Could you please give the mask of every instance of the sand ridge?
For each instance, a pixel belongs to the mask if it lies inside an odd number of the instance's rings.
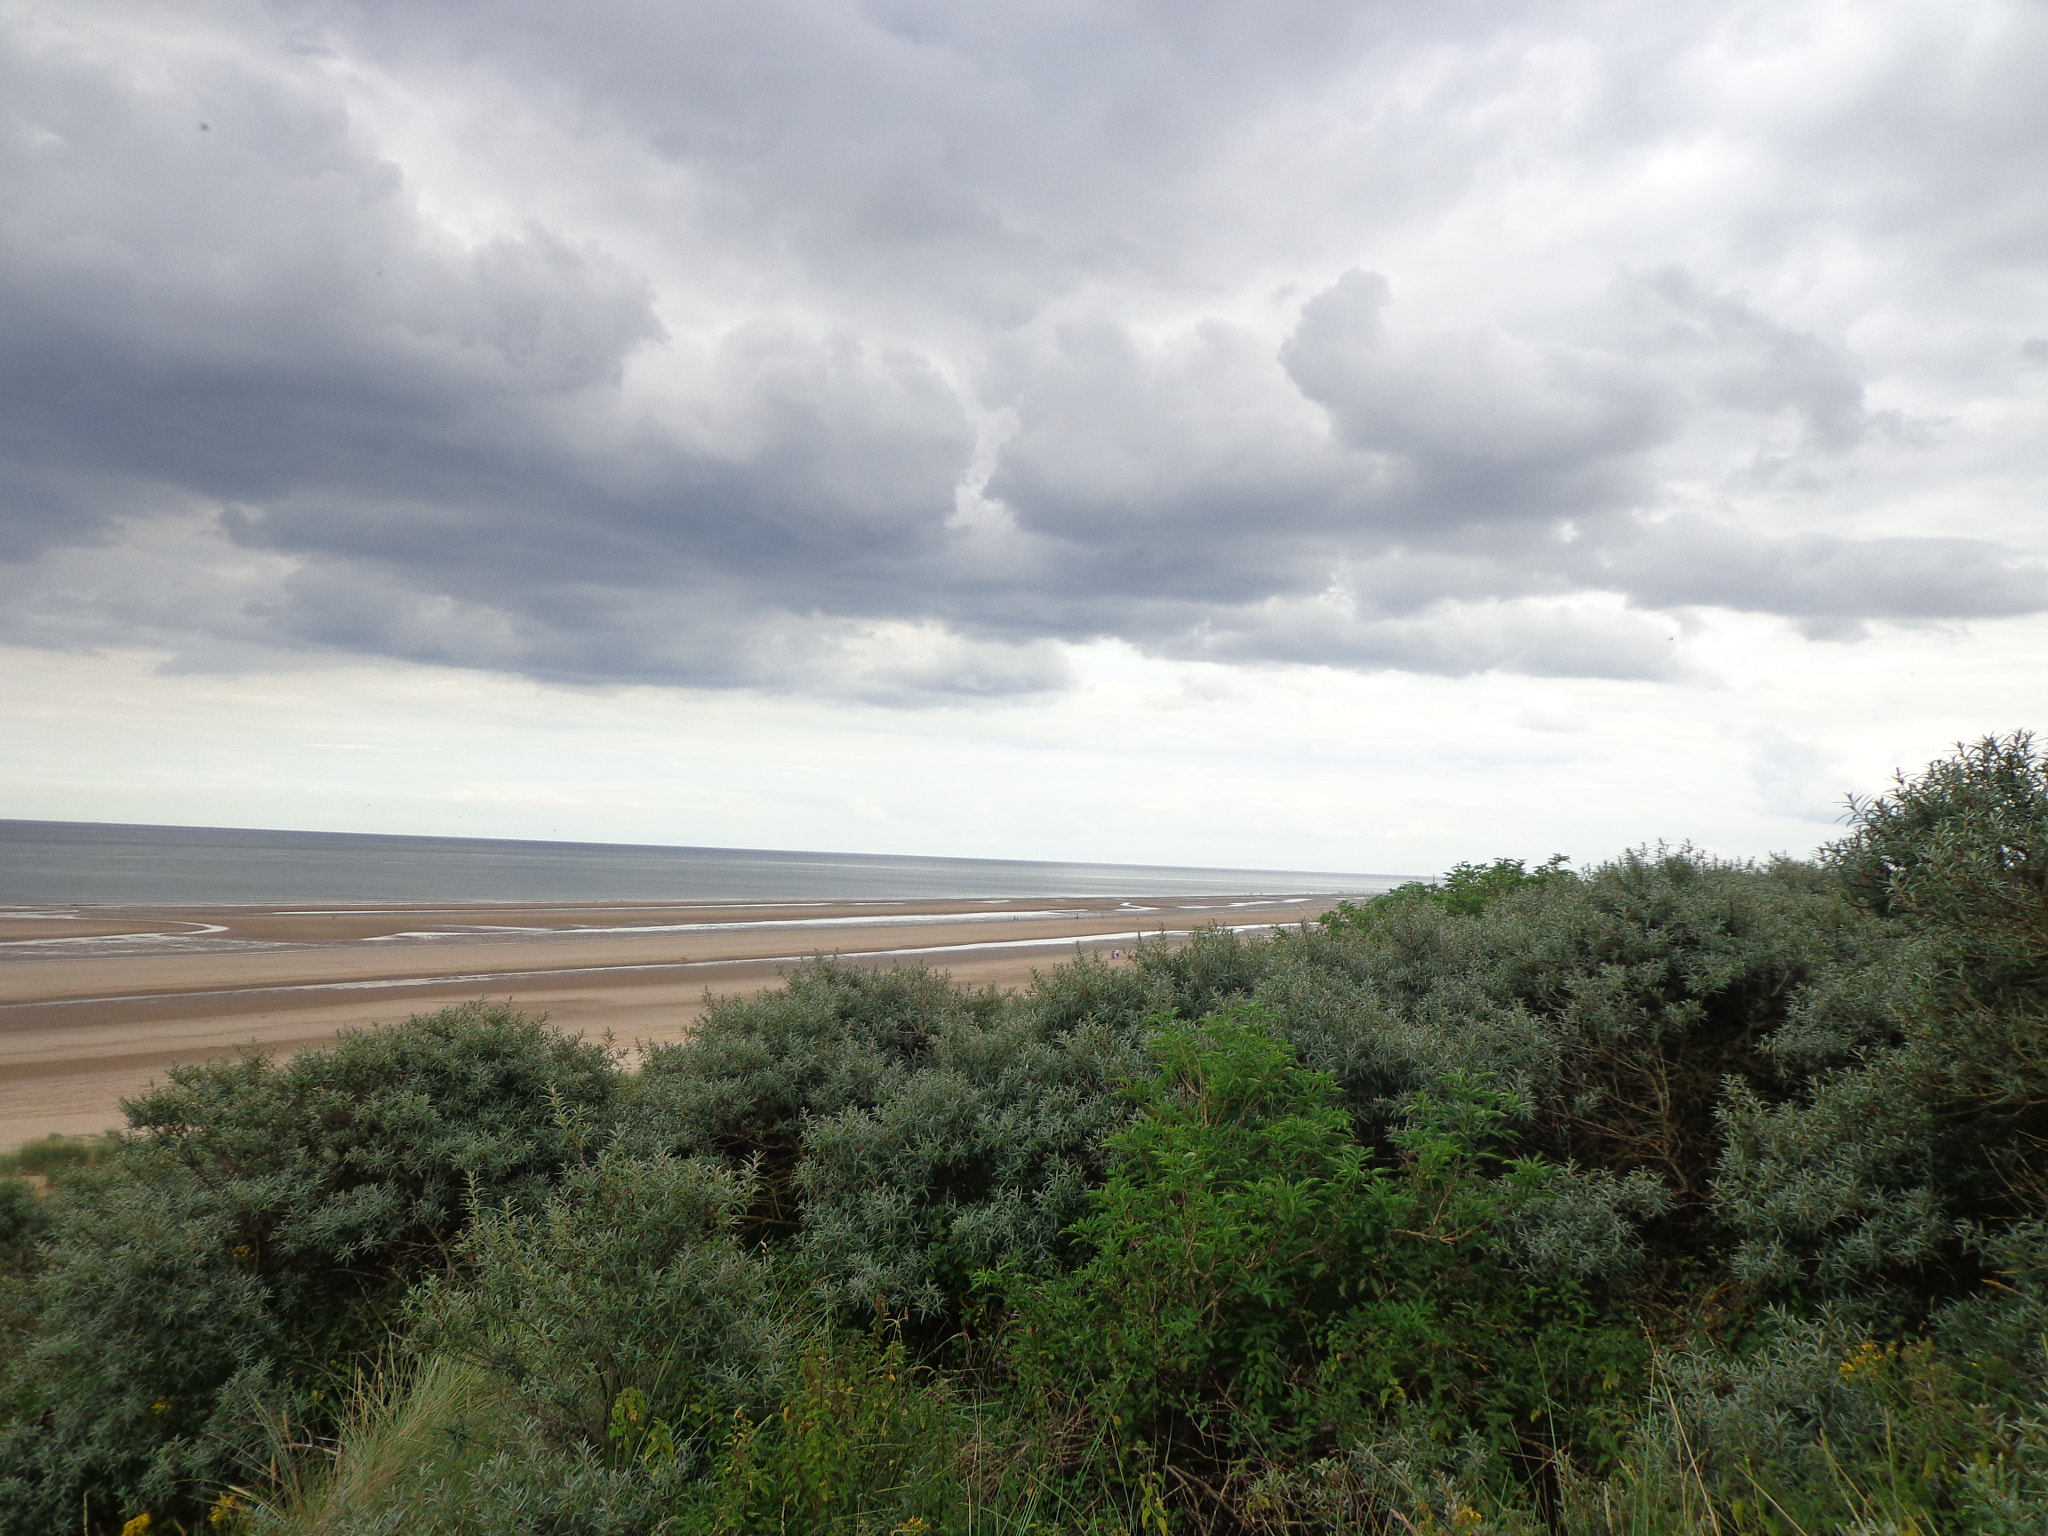
[[[1304,921],[1335,904],[1336,896],[1224,896],[1200,897],[897,901],[151,907],[43,907],[0,911],[0,1147],[52,1132],[85,1133],[120,1124],[118,1101],[143,1089],[169,1066],[255,1047],[280,1055],[329,1042],[338,1029],[373,1025],[470,999],[507,1000],[565,1030],[633,1045],[685,1037],[707,996],[772,987],[790,964],[816,954],[838,954],[863,965],[925,964],[971,984],[1018,985],[1077,951],[1122,950],[1140,936],[1183,936],[1202,923],[1261,928]]]

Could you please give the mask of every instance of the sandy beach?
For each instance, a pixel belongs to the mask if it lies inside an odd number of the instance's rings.
[[[342,1028],[369,1026],[470,999],[507,1000],[564,1030],[632,1045],[686,1036],[708,994],[750,993],[774,984],[791,963],[827,953],[868,965],[924,964],[974,984],[1018,985],[1077,951],[1123,949],[1139,936],[1183,936],[1202,923],[1246,927],[1296,923],[1332,906],[1332,896],[1209,897],[562,905],[167,907],[56,906],[0,909],[0,1148],[51,1133],[83,1134],[120,1125],[119,1099],[139,1092],[171,1065],[257,1048],[281,1055],[326,1043]]]

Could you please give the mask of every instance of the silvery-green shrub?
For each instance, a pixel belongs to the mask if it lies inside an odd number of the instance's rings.
[[[2048,765],[2027,736],[1985,739],[1854,808],[1855,830],[1826,853],[1830,876],[1882,921],[1907,935],[1900,947],[1816,990],[1777,1045],[1791,1080],[1780,1093],[1734,1093],[1725,1105],[1719,1188],[1723,1211],[1742,1240],[1733,1262],[1757,1281],[1828,1289],[1875,1286],[1928,1300],[1976,1285],[1984,1271],[1976,1256],[2000,1231],[2040,1214],[2048,1150]]]
[[[132,1129],[113,1158],[68,1177],[55,1200],[5,1376],[6,1423],[0,1426],[0,1530],[75,1529],[82,1503],[95,1527],[152,1511],[159,1521],[187,1518],[264,1438],[257,1423],[215,1424],[221,1407],[317,1421],[332,1410],[356,1363],[383,1344],[390,1315],[411,1278],[444,1261],[476,1201],[537,1200],[607,1117],[618,1074],[606,1051],[565,1038],[506,1008],[467,1006],[352,1035],[281,1064],[263,1056],[172,1069],[166,1082],[125,1106]]]

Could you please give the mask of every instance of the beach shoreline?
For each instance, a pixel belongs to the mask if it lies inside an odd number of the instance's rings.
[[[774,986],[791,965],[821,953],[864,965],[925,964],[968,984],[1014,987],[1078,952],[1124,952],[1142,937],[1180,938],[1204,923],[1258,929],[1310,920],[1340,899],[1329,894],[1209,896],[793,901],[126,906],[61,904],[0,908],[0,1150],[49,1134],[87,1134],[121,1125],[119,1101],[143,1091],[170,1066],[256,1049],[281,1056],[331,1043],[339,1030],[374,1026],[482,997],[546,1016],[555,1028],[632,1047],[685,1039],[709,996],[756,992]]]

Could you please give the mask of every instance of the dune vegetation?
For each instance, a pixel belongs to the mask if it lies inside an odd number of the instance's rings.
[[[1846,834],[1811,861],[1723,862],[1686,846],[1639,849],[1597,866],[1472,865],[1265,938],[1210,931],[1120,964],[1079,957],[1012,994],[962,989],[937,973],[807,963],[774,992],[713,1005],[695,1037],[634,1062],[501,1007],[468,1006],[343,1038],[331,1051],[185,1067],[127,1109],[131,1130],[101,1142],[24,1148],[0,1183],[0,1533],[600,1533],[1751,1532],[2048,1533],[2048,762],[2024,734],[1975,744],[1853,807]]]

